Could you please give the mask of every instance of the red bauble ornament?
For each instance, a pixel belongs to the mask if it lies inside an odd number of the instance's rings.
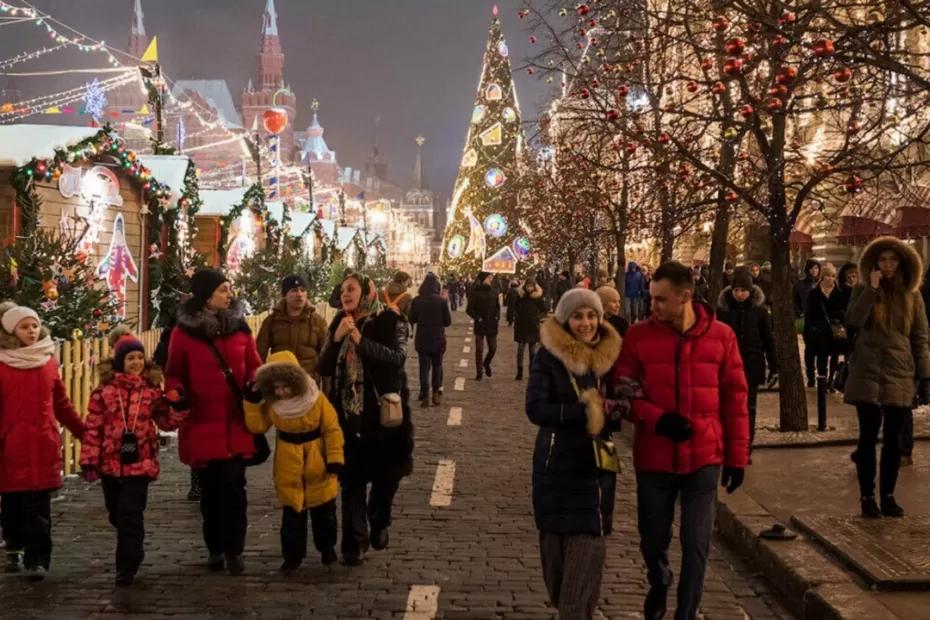
[[[852,77],[853,73],[849,67],[843,67],[834,72],[833,76],[836,81],[840,83],[844,83],[849,81]]]
[[[686,85],[686,89],[690,92],[693,93],[698,91],[699,87],[699,83],[692,81],[691,81]]]
[[[626,149],[627,153],[631,154],[635,153],[638,147],[638,145],[636,142],[632,142],[627,144]]]
[[[845,188],[848,193],[855,193],[859,192],[862,188],[863,184],[863,180],[859,176],[855,175],[850,175],[846,180],[845,184]]]
[[[589,89],[585,88],[583,88],[580,92],[579,94],[582,99],[587,99],[590,97],[590,93]]]
[[[742,54],[745,48],[745,41],[741,38],[736,37],[728,40],[725,45],[725,50],[728,55],[733,56],[738,56]]]
[[[847,126],[847,132],[851,135],[858,133],[861,128],[860,122],[854,120],[850,120]]]
[[[579,16],[584,16],[588,14],[590,10],[589,6],[586,4],[581,4],[577,7],[576,11]]]
[[[754,109],[752,105],[747,104],[740,107],[740,114],[745,118],[750,118],[754,113]]]
[[[742,70],[743,66],[742,60],[738,58],[731,58],[726,60],[723,66],[723,71],[726,75],[731,76],[739,74]]]
[[[529,37],[529,41],[531,44],[535,44],[537,41],[537,39],[535,35],[530,35]]]
[[[769,94],[773,97],[784,97],[787,95],[788,91],[787,87],[783,84],[779,84],[774,86],[769,89]]]
[[[606,115],[608,120],[613,121],[618,119],[620,115],[618,111],[614,109],[609,109],[611,110],[608,110]]]
[[[530,66],[527,70],[528,75],[533,75],[534,73],[534,69],[531,67]]]
[[[725,84],[720,81],[716,81],[711,87],[711,91],[715,94],[721,94],[726,92],[727,88]]]
[[[712,26],[715,31],[719,32],[723,32],[727,30],[729,26],[729,20],[724,16],[716,16],[712,21]]]
[[[814,54],[819,57],[827,57],[831,56],[835,53],[835,49],[833,41],[829,39],[821,39],[816,41],[812,47]]]
[[[780,25],[791,24],[796,21],[797,17],[795,13],[787,10],[779,20]]]
[[[660,144],[665,144],[669,143],[671,139],[670,135],[666,132],[661,132],[658,137],[657,140]]]
[[[773,98],[767,104],[767,109],[773,112],[781,109],[783,105],[781,99]]]
[[[701,68],[706,71],[711,69],[714,65],[714,60],[710,58],[706,58],[702,60],[701,64]]]
[[[778,35],[772,39],[772,45],[778,47],[776,46],[781,46],[787,44],[788,42],[787,38],[781,35]]]
[[[727,191],[724,195],[724,199],[727,203],[731,204],[736,203],[739,198],[738,194],[734,191],[730,190],[732,191]]]
[[[629,87],[626,85],[620,85],[617,89],[617,93],[618,97],[624,98],[628,96],[629,92]]]
[[[288,116],[287,112],[284,108],[274,107],[264,111],[262,115],[263,125],[266,131],[275,135],[280,134],[286,128],[288,121]]]

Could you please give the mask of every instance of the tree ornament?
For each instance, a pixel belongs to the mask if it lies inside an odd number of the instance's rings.
[[[714,60],[711,58],[706,58],[701,61],[701,70],[708,71],[714,67]]]
[[[848,176],[844,185],[846,192],[851,194],[858,193],[862,188],[863,184],[863,180],[859,176],[855,175]]]
[[[840,83],[846,83],[851,79],[853,74],[852,70],[848,67],[843,67],[834,72],[833,76],[835,80]]]
[[[728,204],[732,204],[738,201],[739,195],[735,191],[729,190],[724,195],[724,201],[728,203]]]
[[[686,86],[686,90],[691,93],[696,93],[699,89],[699,85],[698,83],[694,81],[689,81]]]
[[[774,112],[781,109],[783,107],[783,103],[781,99],[777,98],[773,98],[768,101],[766,108],[771,112]]]
[[[84,332],[80,329],[79,328],[75,328],[74,330],[73,328],[71,335],[71,339],[74,341],[79,341],[83,339]]]
[[[726,75],[731,76],[739,74],[742,70],[743,66],[743,61],[738,58],[730,58],[725,61],[723,67],[723,71]]]
[[[590,9],[590,8],[587,4],[581,3],[583,4],[578,5],[576,11],[579,16],[585,16],[589,13]]]
[[[263,125],[266,131],[273,135],[277,135],[284,131],[288,122],[288,115],[286,109],[279,107],[274,107],[264,111],[262,115]]]
[[[711,91],[715,94],[721,94],[726,92],[727,88],[725,84],[720,81],[716,81],[711,87]]]
[[[43,288],[43,292],[46,299],[53,302],[58,300],[59,296],[59,292],[55,280],[47,280],[42,284]]]
[[[746,104],[740,107],[740,113],[744,118],[748,118],[752,117],[754,113],[754,109],[752,105]]]
[[[658,137],[657,139],[658,143],[663,144],[668,144],[671,140],[671,136],[666,132],[661,132]]]
[[[736,37],[737,38],[732,38],[727,41],[724,48],[726,53],[731,56],[740,56],[743,52],[745,48],[745,42],[742,38]]]
[[[729,127],[725,129],[723,135],[726,140],[731,140],[735,139],[738,135],[738,130],[734,127]]]
[[[730,24],[729,20],[724,16],[716,16],[712,21],[712,26],[715,31],[720,32],[725,32],[728,28]]]
[[[817,57],[827,57],[832,56],[835,52],[834,42],[830,39],[820,39],[813,44],[812,49],[814,53]]]
[[[617,87],[616,91],[619,98],[624,98],[628,96],[630,91],[629,86],[624,84]]]

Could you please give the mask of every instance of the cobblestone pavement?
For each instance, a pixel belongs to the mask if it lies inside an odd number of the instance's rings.
[[[534,432],[523,411],[524,384],[513,381],[515,350],[509,330],[502,326],[493,379],[475,383],[473,361],[463,313],[455,313],[455,326],[450,330],[446,360],[446,391],[442,407],[414,408],[417,439],[415,473],[403,482],[397,499],[389,550],[370,553],[362,568],[323,567],[315,554],[289,579],[279,575],[279,509],[275,506],[269,464],[249,471],[249,529],[246,545],[247,573],[239,578],[207,572],[197,504],[186,501],[187,470],[177,462],[173,446],[163,453],[163,477],[152,485],[147,513],[147,555],[135,587],[116,590],[112,585],[115,536],[107,522],[99,487],[70,479],[53,505],[55,547],[51,577],[38,585],[0,574],[0,618],[72,619],[130,613],[135,617],[220,618],[235,616],[278,618],[402,618],[425,620],[432,618],[553,618],[542,580],[530,496],[530,464]],[[602,618],[638,618],[645,590],[644,575],[637,543],[632,469],[627,456],[619,488],[600,607]],[[714,546],[702,612],[707,619],[787,618],[767,588],[724,550]],[[451,502],[445,486],[434,482],[438,468],[451,475]],[[414,353],[408,363],[411,387],[417,389]],[[448,425],[456,419],[453,408],[461,408],[461,425]]]

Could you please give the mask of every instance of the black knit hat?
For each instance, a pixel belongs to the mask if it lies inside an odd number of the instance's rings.
[[[191,279],[191,287],[193,299],[198,306],[204,306],[215,291],[224,283],[229,281],[225,274],[217,270],[209,268],[203,268],[194,273]]]
[[[735,269],[731,277],[730,283],[732,288],[739,288],[751,291],[753,286],[753,282],[751,272],[746,267],[741,267],[736,269]]]
[[[281,292],[282,296],[286,295],[290,291],[295,288],[303,287],[305,290],[307,287],[306,281],[300,274],[291,274],[282,279],[281,286]]]

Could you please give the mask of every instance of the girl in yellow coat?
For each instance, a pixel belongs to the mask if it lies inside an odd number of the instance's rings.
[[[306,555],[308,513],[311,520],[314,544],[322,556],[323,564],[329,565],[337,559],[335,547],[337,537],[336,498],[338,491],[337,475],[344,464],[344,439],[334,408],[309,375],[302,369],[293,353],[284,351],[269,355],[268,362],[257,370],[254,389],[249,390],[250,395],[260,393],[265,399],[260,403],[245,402],[246,425],[252,433],[265,433],[273,424],[278,431],[274,456],[274,483],[278,500],[283,506],[281,533],[282,553],[284,560],[281,570],[286,573],[296,570]]]

